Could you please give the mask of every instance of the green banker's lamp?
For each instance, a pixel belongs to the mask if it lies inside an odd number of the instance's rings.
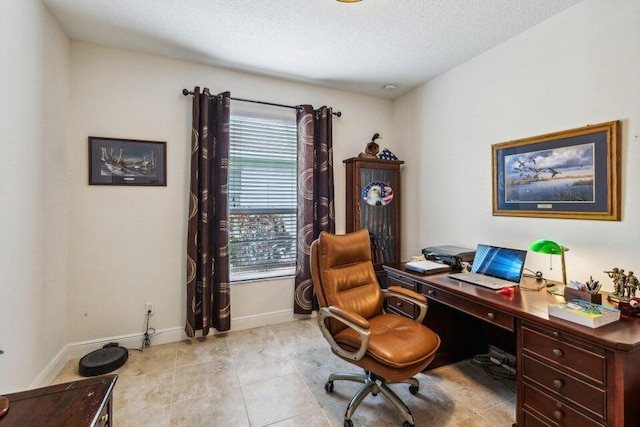
[[[529,249],[534,252],[547,254],[554,255],[560,255],[561,257],[562,278],[562,282],[565,286],[567,284],[566,275],[565,256],[565,252],[569,250],[569,249],[553,241],[544,239],[539,239],[530,244]]]

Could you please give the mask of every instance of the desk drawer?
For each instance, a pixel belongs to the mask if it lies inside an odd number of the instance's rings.
[[[522,389],[523,391],[523,396],[522,400],[525,411],[529,410],[533,413],[539,413],[544,421],[554,426],[571,427],[603,427],[603,425],[577,411],[536,388],[524,382]],[[543,425],[545,424],[532,423],[532,425]]]
[[[399,286],[411,290],[415,292],[419,292],[419,283],[416,281],[409,278],[404,277],[391,274],[388,274],[388,286]]]
[[[524,423],[522,427],[554,427],[548,423],[541,420],[541,418],[527,410],[523,410]]]
[[[108,409],[108,407],[105,407],[101,414],[98,416],[96,427],[108,427],[112,425],[112,423],[110,419],[110,413]]]
[[[513,316],[508,314],[458,296],[441,290],[429,285],[421,284],[421,293],[429,299],[433,299],[439,301],[456,309],[472,315],[485,321],[512,332],[515,330],[515,320]]]
[[[528,353],[544,360],[559,370],[566,372],[570,372],[572,376],[577,376],[594,382],[599,385],[606,386],[606,356],[603,349],[594,348],[592,349],[586,348],[577,342],[572,342],[570,338],[566,336],[561,340],[541,332],[535,331],[523,326],[521,329],[521,336],[523,352]]]
[[[583,412],[589,412],[606,420],[606,391],[578,379],[572,376],[534,359],[524,354],[522,360],[522,372],[525,380],[533,381],[550,390],[558,397],[563,397],[573,403],[582,407]]]
[[[387,308],[391,311],[404,315],[412,319],[416,319],[416,307],[414,303],[395,297],[390,297],[386,298]]]

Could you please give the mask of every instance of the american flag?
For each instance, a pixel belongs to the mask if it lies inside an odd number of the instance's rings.
[[[381,159],[388,160],[398,160],[397,156],[388,149],[386,148],[379,153],[377,157]]]
[[[386,184],[383,188],[383,195],[382,197],[383,201],[383,205],[388,205],[393,199],[393,191],[391,187],[387,185]]]

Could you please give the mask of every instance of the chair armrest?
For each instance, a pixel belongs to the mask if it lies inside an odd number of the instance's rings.
[[[419,323],[422,323],[426,315],[428,307],[428,302],[425,296],[411,290],[397,286],[391,286],[387,289],[382,291],[385,298],[388,298],[393,296],[401,299],[405,301],[410,302],[418,306],[420,310],[418,316],[415,320]]]
[[[385,291],[396,294],[393,296],[398,296],[397,294],[400,294],[406,297],[415,301],[416,302],[427,303],[427,298],[423,295],[411,290],[398,286],[391,286]]]
[[[365,318],[361,316],[356,313],[352,313],[335,306],[329,306],[328,309],[337,319],[341,318],[356,325],[358,327],[362,329],[369,330],[370,326],[369,322]]]
[[[369,322],[361,316],[355,313],[351,313],[334,306],[328,307],[321,307],[318,312],[318,323],[321,331],[326,340],[330,343],[332,349],[341,356],[353,360],[360,360],[365,354],[367,350],[370,337]],[[342,348],[335,340],[326,326],[325,321],[328,317],[336,320],[355,330],[361,336],[361,344],[359,349],[355,352],[348,351]]]

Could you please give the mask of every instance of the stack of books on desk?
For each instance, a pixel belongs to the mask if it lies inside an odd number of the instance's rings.
[[[548,315],[560,318],[592,328],[596,328],[619,320],[620,316],[620,311],[616,309],[608,307],[582,300],[574,300],[570,302],[553,304],[548,306]]]

